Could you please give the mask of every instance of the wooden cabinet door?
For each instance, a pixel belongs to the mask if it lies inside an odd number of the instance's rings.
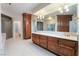
[[[73,20],[72,19],[72,15],[57,15],[57,31],[64,32],[69,32],[69,21]]]
[[[45,48],[47,48],[47,37],[45,36],[40,35],[40,46],[41,46]]]
[[[39,44],[39,35],[33,34],[32,35],[32,41],[37,44]]]
[[[48,37],[48,50],[52,51],[53,52],[58,53],[58,39],[53,37]]]
[[[31,37],[31,14],[23,13],[23,35],[24,39],[30,39]]]
[[[27,14],[29,15],[26,15],[26,38],[31,38],[31,14]]]
[[[32,40],[35,44],[36,40],[35,42],[35,36],[36,35],[32,34]]]

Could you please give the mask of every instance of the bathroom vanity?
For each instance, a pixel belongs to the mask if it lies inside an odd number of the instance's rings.
[[[64,33],[66,32],[33,32],[32,35],[32,39],[33,43],[37,44],[38,45],[43,48],[47,49],[47,50],[52,52],[58,55],[65,56],[77,56],[78,54],[78,41],[76,36],[71,36],[73,35],[68,36]]]

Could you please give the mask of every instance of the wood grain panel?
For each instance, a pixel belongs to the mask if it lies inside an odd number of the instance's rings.
[[[48,50],[52,51],[53,52],[58,53],[58,39],[53,37],[48,37]]]
[[[77,56],[78,54],[78,41],[76,41],[65,39],[54,37],[46,36],[42,35],[32,34],[32,41],[37,44],[38,44],[44,48],[48,49],[48,50],[53,52],[59,55],[68,56]]]
[[[73,20],[72,19],[72,15],[57,15],[57,31],[64,32],[69,32],[69,21]]]
[[[33,34],[32,37],[32,41],[37,44],[39,45],[40,41],[39,43],[39,35],[37,35]]]
[[[47,37],[45,36],[41,36],[40,34],[40,45],[45,48],[47,48]]]
[[[31,37],[31,17],[32,15],[31,14],[23,13],[23,35],[24,39],[30,39]]]

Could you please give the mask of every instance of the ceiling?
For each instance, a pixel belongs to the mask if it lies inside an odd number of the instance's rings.
[[[58,9],[60,8],[64,11],[65,11],[64,8],[65,6],[69,6],[68,7],[70,11],[66,12],[63,12],[63,14],[77,14],[77,4],[67,3],[63,4],[65,3],[52,3],[54,4],[50,4],[43,8],[34,13],[34,15],[38,15],[37,16],[41,15],[45,16],[46,15],[52,14],[56,15],[61,14]]]
[[[10,3],[12,4],[6,3],[2,3],[1,7],[2,5],[2,10],[5,10],[10,11],[16,13],[26,13],[24,12],[28,13],[32,13],[32,11],[35,7],[39,5],[41,3]]]
[[[67,3],[66,4],[62,3],[51,3],[53,4],[47,3],[11,3],[11,5],[8,4],[10,3],[2,3],[1,7],[2,5],[2,10],[6,10],[12,13],[18,14],[27,13],[33,13],[34,11],[34,15],[38,15],[36,16],[40,15],[44,15],[55,14],[53,15],[58,14],[60,14],[58,10],[58,8],[62,8],[62,10],[64,6],[67,5],[69,6],[70,11],[68,12],[64,12],[64,14],[77,14],[77,6],[75,4]]]

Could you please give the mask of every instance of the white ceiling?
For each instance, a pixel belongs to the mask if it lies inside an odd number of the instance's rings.
[[[62,8],[60,9],[64,10],[64,7],[67,6],[69,6],[67,7],[71,10],[67,12],[64,12],[64,14],[75,14],[77,10],[77,8],[74,8],[77,6],[75,4],[69,3],[64,3],[66,4],[62,3],[52,3],[54,4],[49,4],[49,5],[41,9],[34,13],[34,14],[39,16],[40,15],[46,15],[51,14],[51,13],[55,15],[56,14],[62,14],[58,12],[60,11],[57,9]],[[75,5],[75,6],[74,7],[74,5]]]
[[[28,13],[32,13],[32,11],[35,7],[39,5],[41,3],[11,3],[11,5],[8,4],[10,3],[2,3],[1,7],[2,5],[2,10],[5,10],[17,13],[26,13],[24,12]]]
[[[12,3],[10,6],[9,3],[2,3],[2,4],[1,7],[2,5],[2,10],[6,10],[12,13],[18,14],[27,13],[32,13],[32,11],[34,11],[37,7],[38,11],[33,14],[38,15],[47,15],[52,13],[53,14],[61,14],[58,12],[58,8],[62,7],[60,8],[62,8],[66,5],[70,5],[68,6],[75,5],[73,4],[63,4],[65,3],[61,4],[59,3],[47,4],[48,5],[42,8],[39,7],[43,5],[40,3]],[[77,10],[78,9],[74,6],[73,6],[71,7],[70,7],[70,11],[67,13],[72,14],[76,14]],[[45,4],[44,2],[43,4]],[[40,9],[39,10],[39,8],[40,8]]]

